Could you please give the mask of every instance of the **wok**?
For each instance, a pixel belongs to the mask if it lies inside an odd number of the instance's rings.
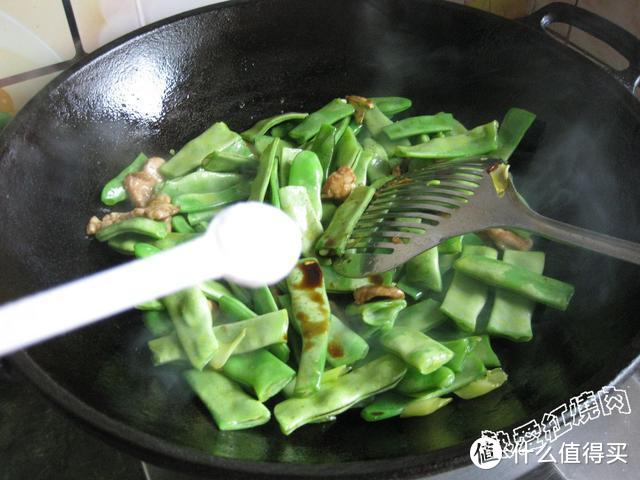
[[[88,218],[100,209],[99,188],[138,153],[166,155],[219,119],[238,131],[257,119],[284,110],[313,110],[333,97],[348,94],[408,96],[414,100],[413,112],[453,111],[468,127],[499,118],[513,105],[536,112],[539,119],[512,164],[521,193],[542,215],[639,242],[640,105],[617,80],[575,52],[561,46],[535,28],[541,19],[577,20],[586,30],[601,30],[603,21],[556,6],[531,19],[534,27],[443,2],[412,0],[264,0],[256,2],[237,1],[202,9],[152,25],[96,52],[59,77],[25,107],[3,134],[0,150],[0,230],[1,300],[7,300],[106,268],[123,259],[82,234]],[[510,376],[509,385],[475,401],[459,401],[429,417],[365,424],[355,412],[341,415],[337,423],[307,426],[289,437],[281,435],[273,421],[261,428],[236,432],[220,432],[170,368],[153,369],[145,345],[147,338],[135,311],[13,355],[13,362],[53,400],[104,437],[145,459],[187,471],[246,475],[382,477],[422,475],[468,462],[468,446],[482,429],[509,428],[541,415],[585,390],[594,390],[628,373],[640,351],[640,268],[556,244],[539,243],[548,253],[547,274],[576,284],[576,295],[566,314],[542,308],[536,312],[533,342],[520,345],[496,342]],[[628,83],[638,75],[638,46],[616,28],[607,38],[631,60],[631,68],[619,75]]]

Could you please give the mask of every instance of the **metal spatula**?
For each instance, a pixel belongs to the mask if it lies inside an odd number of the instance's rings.
[[[389,270],[400,265],[413,257],[451,237],[494,227],[512,227],[524,229],[556,241],[584,248],[640,265],[640,244],[627,241],[580,228],[544,217],[530,209],[515,188],[510,177],[504,196],[498,196],[490,174],[500,161],[489,157],[437,164],[392,180],[379,189],[350,236],[347,253],[334,263],[335,270],[345,276],[360,277]]]

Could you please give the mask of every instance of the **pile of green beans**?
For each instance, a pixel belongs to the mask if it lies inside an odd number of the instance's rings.
[[[224,206],[243,200],[267,202],[283,210],[298,224],[303,236],[303,256],[284,282],[250,290],[226,281],[210,281],[139,306],[149,337],[148,346],[154,366],[177,365],[186,383],[206,407],[220,430],[252,428],[270,421],[272,413],[285,436],[306,424],[333,421],[342,412],[359,409],[364,421],[430,415],[457,397],[467,401],[503,386],[508,377],[490,342],[495,337],[519,343],[532,339],[532,316],[536,303],[565,311],[574,287],[543,275],[545,254],[539,251],[496,250],[474,234],[454,237],[408,261],[402,268],[364,278],[345,278],[332,269],[332,259],[348,251],[351,232],[379,187],[397,174],[446,160],[488,154],[507,161],[536,117],[521,109],[510,109],[500,125],[496,120],[468,130],[448,112],[392,119],[412,107],[411,100],[401,97],[335,98],[312,113],[289,112],[272,116],[239,133],[219,121],[178,150],[160,169],[163,180],[154,187],[157,194],[168,195],[180,211],[166,223],[136,216],[98,230],[96,238],[122,253],[143,258],[197,237]],[[141,154],[102,188],[102,202],[110,207],[127,201],[126,176],[142,169],[148,156]],[[326,197],[323,187],[345,168],[353,174],[346,198]],[[357,292],[379,292],[356,304]]]

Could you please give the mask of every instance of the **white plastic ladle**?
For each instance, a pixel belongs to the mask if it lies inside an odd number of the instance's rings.
[[[275,283],[285,277],[296,263],[301,251],[301,233],[298,226],[282,211],[270,206],[255,202],[244,202],[227,208],[216,216],[203,236],[142,260],[136,260],[0,306],[0,357],[17,350],[119,313],[145,301],[166,295],[206,280],[224,277],[245,286],[254,287]]]

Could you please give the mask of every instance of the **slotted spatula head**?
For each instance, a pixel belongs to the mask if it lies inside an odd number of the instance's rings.
[[[344,276],[357,277],[387,271],[404,263],[413,257],[451,237],[488,228],[517,224],[518,204],[526,208],[510,180],[505,196],[511,198],[512,202],[499,197],[490,174],[502,161],[491,158],[477,158],[457,161],[442,162],[393,179],[380,188],[356,225],[350,237],[346,254],[334,262],[334,269]]]

